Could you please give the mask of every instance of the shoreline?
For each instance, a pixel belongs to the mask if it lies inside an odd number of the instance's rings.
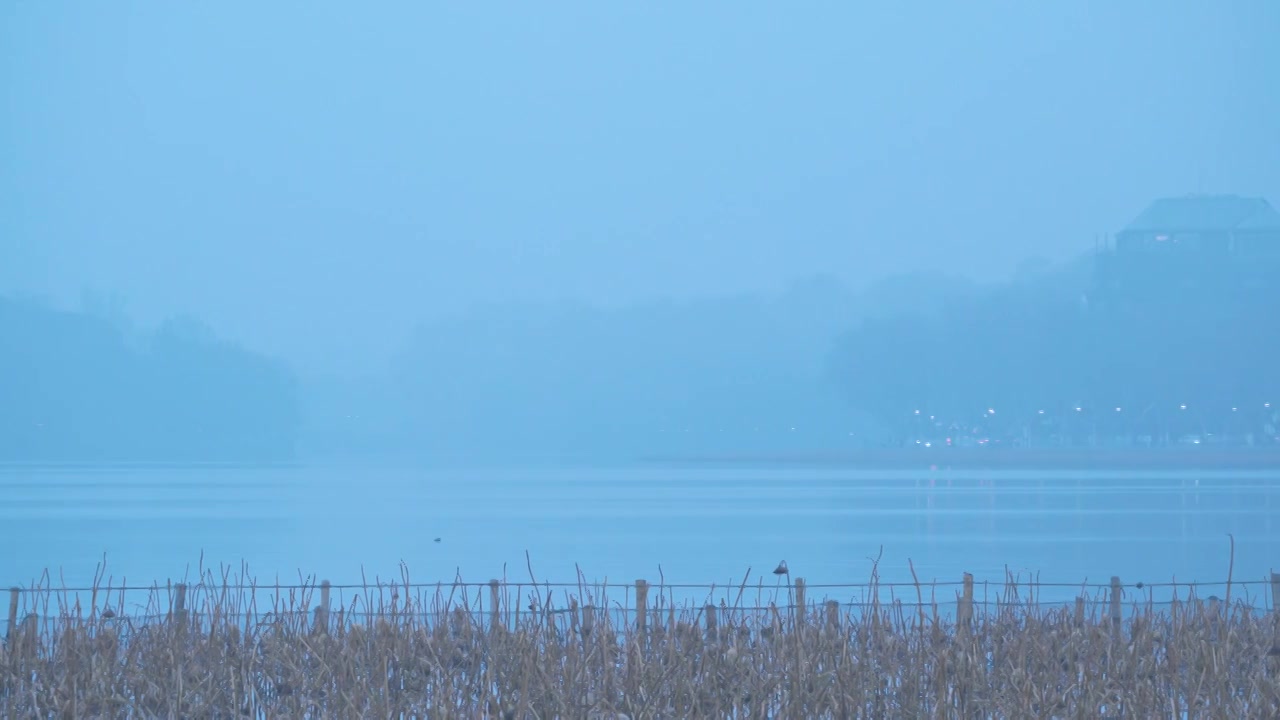
[[[644,458],[644,462],[686,464],[755,465],[764,464],[849,466],[864,469],[995,470],[1280,470],[1280,446],[1244,448],[1039,448],[1000,448],[874,449],[851,451],[829,451],[656,456]]]

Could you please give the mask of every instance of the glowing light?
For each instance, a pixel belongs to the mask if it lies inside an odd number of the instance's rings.
[[[1078,406],[1074,408],[1076,412],[1081,412],[1083,408]]]
[[[1185,410],[1187,409],[1187,405],[1185,404],[1181,404],[1180,407],[1181,410]]]
[[[1122,408],[1120,407],[1116,407],[1115,410],[1117,412],[1122,412]]]
[[[1037,410],[1038,414],[1042,415],[1046,413],[1045,412],[1044,410]]]
[[[995,410],[992,408],[988,408],[987,413],[993,415],[995,414]]]

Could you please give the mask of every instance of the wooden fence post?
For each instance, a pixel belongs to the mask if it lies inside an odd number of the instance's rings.
[[[329,629],[331,585],[330,581],[326,580],[322,580],[320,584],[320,604],[316,612],[314,632],[327,633]]]
[[[827,626],[834,633],[838,633],[840,629],[840,619],[839,602],[835,600],[829,600],[825,601]]]
[[[1270,575],[1270,583],[1272,599],[1272,609],[1273,613],[1280,613],[1280,572],[1272,571]]]
[[[495,630],[499,628],[501,624],[500,605],[500,581],[497,579],[491,579],[489,583],[490,591],[491,610],[490,615],[491,617],[490,630]]]
[[[6,630],[6,640],[14,637],[16,630],[18,612],[21,590],[19,587],[11,587],[10,592],[10,599],[8,613],[8,622]]]
[[[717,607],[713,604],[708,603],[705,607],[705,615],[706,631],[709,638],[716,637],[718,623],[717,612]]]
[[[186,604],[186,593],[187,587],[185,583],[177,583],[174,587],[174,591],[173,620],[181,626],[185,626],[187,617]]]
[[[595,613],[595,607],[589,604],[582,607],[582,633],[584,637],[591,635],[594,629]]]
[[[1084,596],[1077,596],[1075,599],[1075,607],[1074,616],[1076,625],[1081,627],[1084,623],[1085,617],[1085,608],[1086,602]]]
[[[1117,626],[1122,623],[1122,584],[1119,576],[1112,576],[1110,586],[1110,614],[1112,622]]]
[[[647,602],[648,584],[646,580],[642,579],[637,579],[635,583],[636,603],[636,625],[637,631],[643,635],[647,629],[647,620],[648,606]]]
[[[807,604],[806,597],[806,587],[804,578],[795,578],[795,598],[796,606],[794,614],[797,624],[801,624],[805,622]]]
[[[967,629],[971,625],[973,616],[973,602],[974,588],[973,575],[967,572],[963,574],[963,588],[957,615],[958,624],[962,627]]]

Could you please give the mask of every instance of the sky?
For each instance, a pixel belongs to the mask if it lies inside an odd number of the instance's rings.
[[[570,299],[606,305],[780,288],[806,274],[829,273],[857,287],[902,272],[951,272],[982,280],[1003,278],[1029,256],[1063,261],[1091,248],[1097,234],[1117,231],[1155,197],[1201,191],[1262,195],[1280,204],[1279,4],[1270,0],[1181,2],[986,2],[970,3],[249,3],[11,2],[0,5],[0,293],[32,294],[74,304],[86,289],[119,295],[141,323],[180,313],[197,314],[222,334],[316,372],[364,372],[391,355],[416,322],[453,315],[477,303]]]

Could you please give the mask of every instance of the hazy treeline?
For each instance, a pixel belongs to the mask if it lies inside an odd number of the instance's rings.
[[[855,293],[830,278],[810,278],[781,293],[658,302],[614,309],[574,304],[515,304],[478,307],[447,320],[422,325],[407,338],[393,363],[361,377],[295,379],[287,367],[218,339],[194,319],[172,320],[151,333],[134,331],[120,309],[95,303],[87,312],[65,312],[27,301],[0,300],[0,458],[8,460],[247,460],[288,458],[296,443],[302,457],[461,462],[622,461],[652,455],[826,448],[860,442],[866,425],[823,375],[832,341],[857,318],[894,308],[928,308],[969,287],[966,282],[918,275],[892,279],[865,293]]]
[[[624,461],[643,456],[832,450],[876,444],[917,409],[942,416],[970,419],[994,407],[1001,422],[1022,423],[1039,409],[1192,406],[1200,415],[1280,401],[1277,327],[1270,316],[1280,304],[1280,289],[1231,281],[1171,287],[1150,272],[1126,283],[1126,292],[1112,297],[1096,291],[1093,257],[1061,267],[1028,266],[1011,282],[989,287],[937,276],[898,277],[858,293],[822,276],[798,283],[781,293],[650,303],[617,309],[568,304],[482,306],[413,331],[391,365],[359,378],[308,378],[296,383],[286,367],[217,339],[195,320],[174,320],[147,334],[97,313],[62,313],[31,303],[0,299],[0,459],[272,459],[289,457],[297,441],[302,456],[473,462]]]
[[[832,374],[852,404],[892,426],[917,409],[941,416],[974,417],[991,407],[999,418],[1018,423],[1042,409],[1059,412],[1071,406],[1114,411],[1116,407],[1157,415],[1185,404],[1203,420],[1231,413],[1233,406],[1256,417],[1266,402],[1280,402],[1280,326],[1273,315],[1280,306],[1280,288],[1274,283],[1248,283],[1244,277],[1209,273],[1189,268],[1165,274],[1142,268],[1118,278],[1110,289],[1095,287],[1093,257],[1076,264],[951,299],[934,312],[906,314],[864,322],[843,336],[833,357]]]
[[[0,296],[0,461],[168,461],[279,460],[293,457],[299,419],[294,378],[286,367],[218,339],[195,319],[173,319],[152,332],[135,332],[116,319],[85,312],[68,312]]]
[[[419,326],[384,379],[324,383],[309,399],[309,437],[318,451],[403,455],[442,460],[627,460],[642,456],[824,449],[859,442],[867,426],[824,374],[832,342],[859,317],[889,308],[926,308],[969,286],[962,281],[924,276],[894,278],[866,292],[854,292],[832,279],[820,276],[797,282],[783,292],[650,303],[615,309],[572,304],[510,305],[476,308],[450,320]]]
[[[315,399],[322,448],[333,449],[354,444],[362,451],[447,460],[623,460],[649,454],[734,449],[753,443],[815,442],[814,430],[844,427],[832,417],[844,409],[821,383],[822,346],[839,330],[846,308],[833,298],[841,289],[816,283],[779,301],[752,296],[607,309],[571,304],[522,304],[478,308],[449,320],[421,326],[413,333],[384,379],[362,383],[333,383]]]

